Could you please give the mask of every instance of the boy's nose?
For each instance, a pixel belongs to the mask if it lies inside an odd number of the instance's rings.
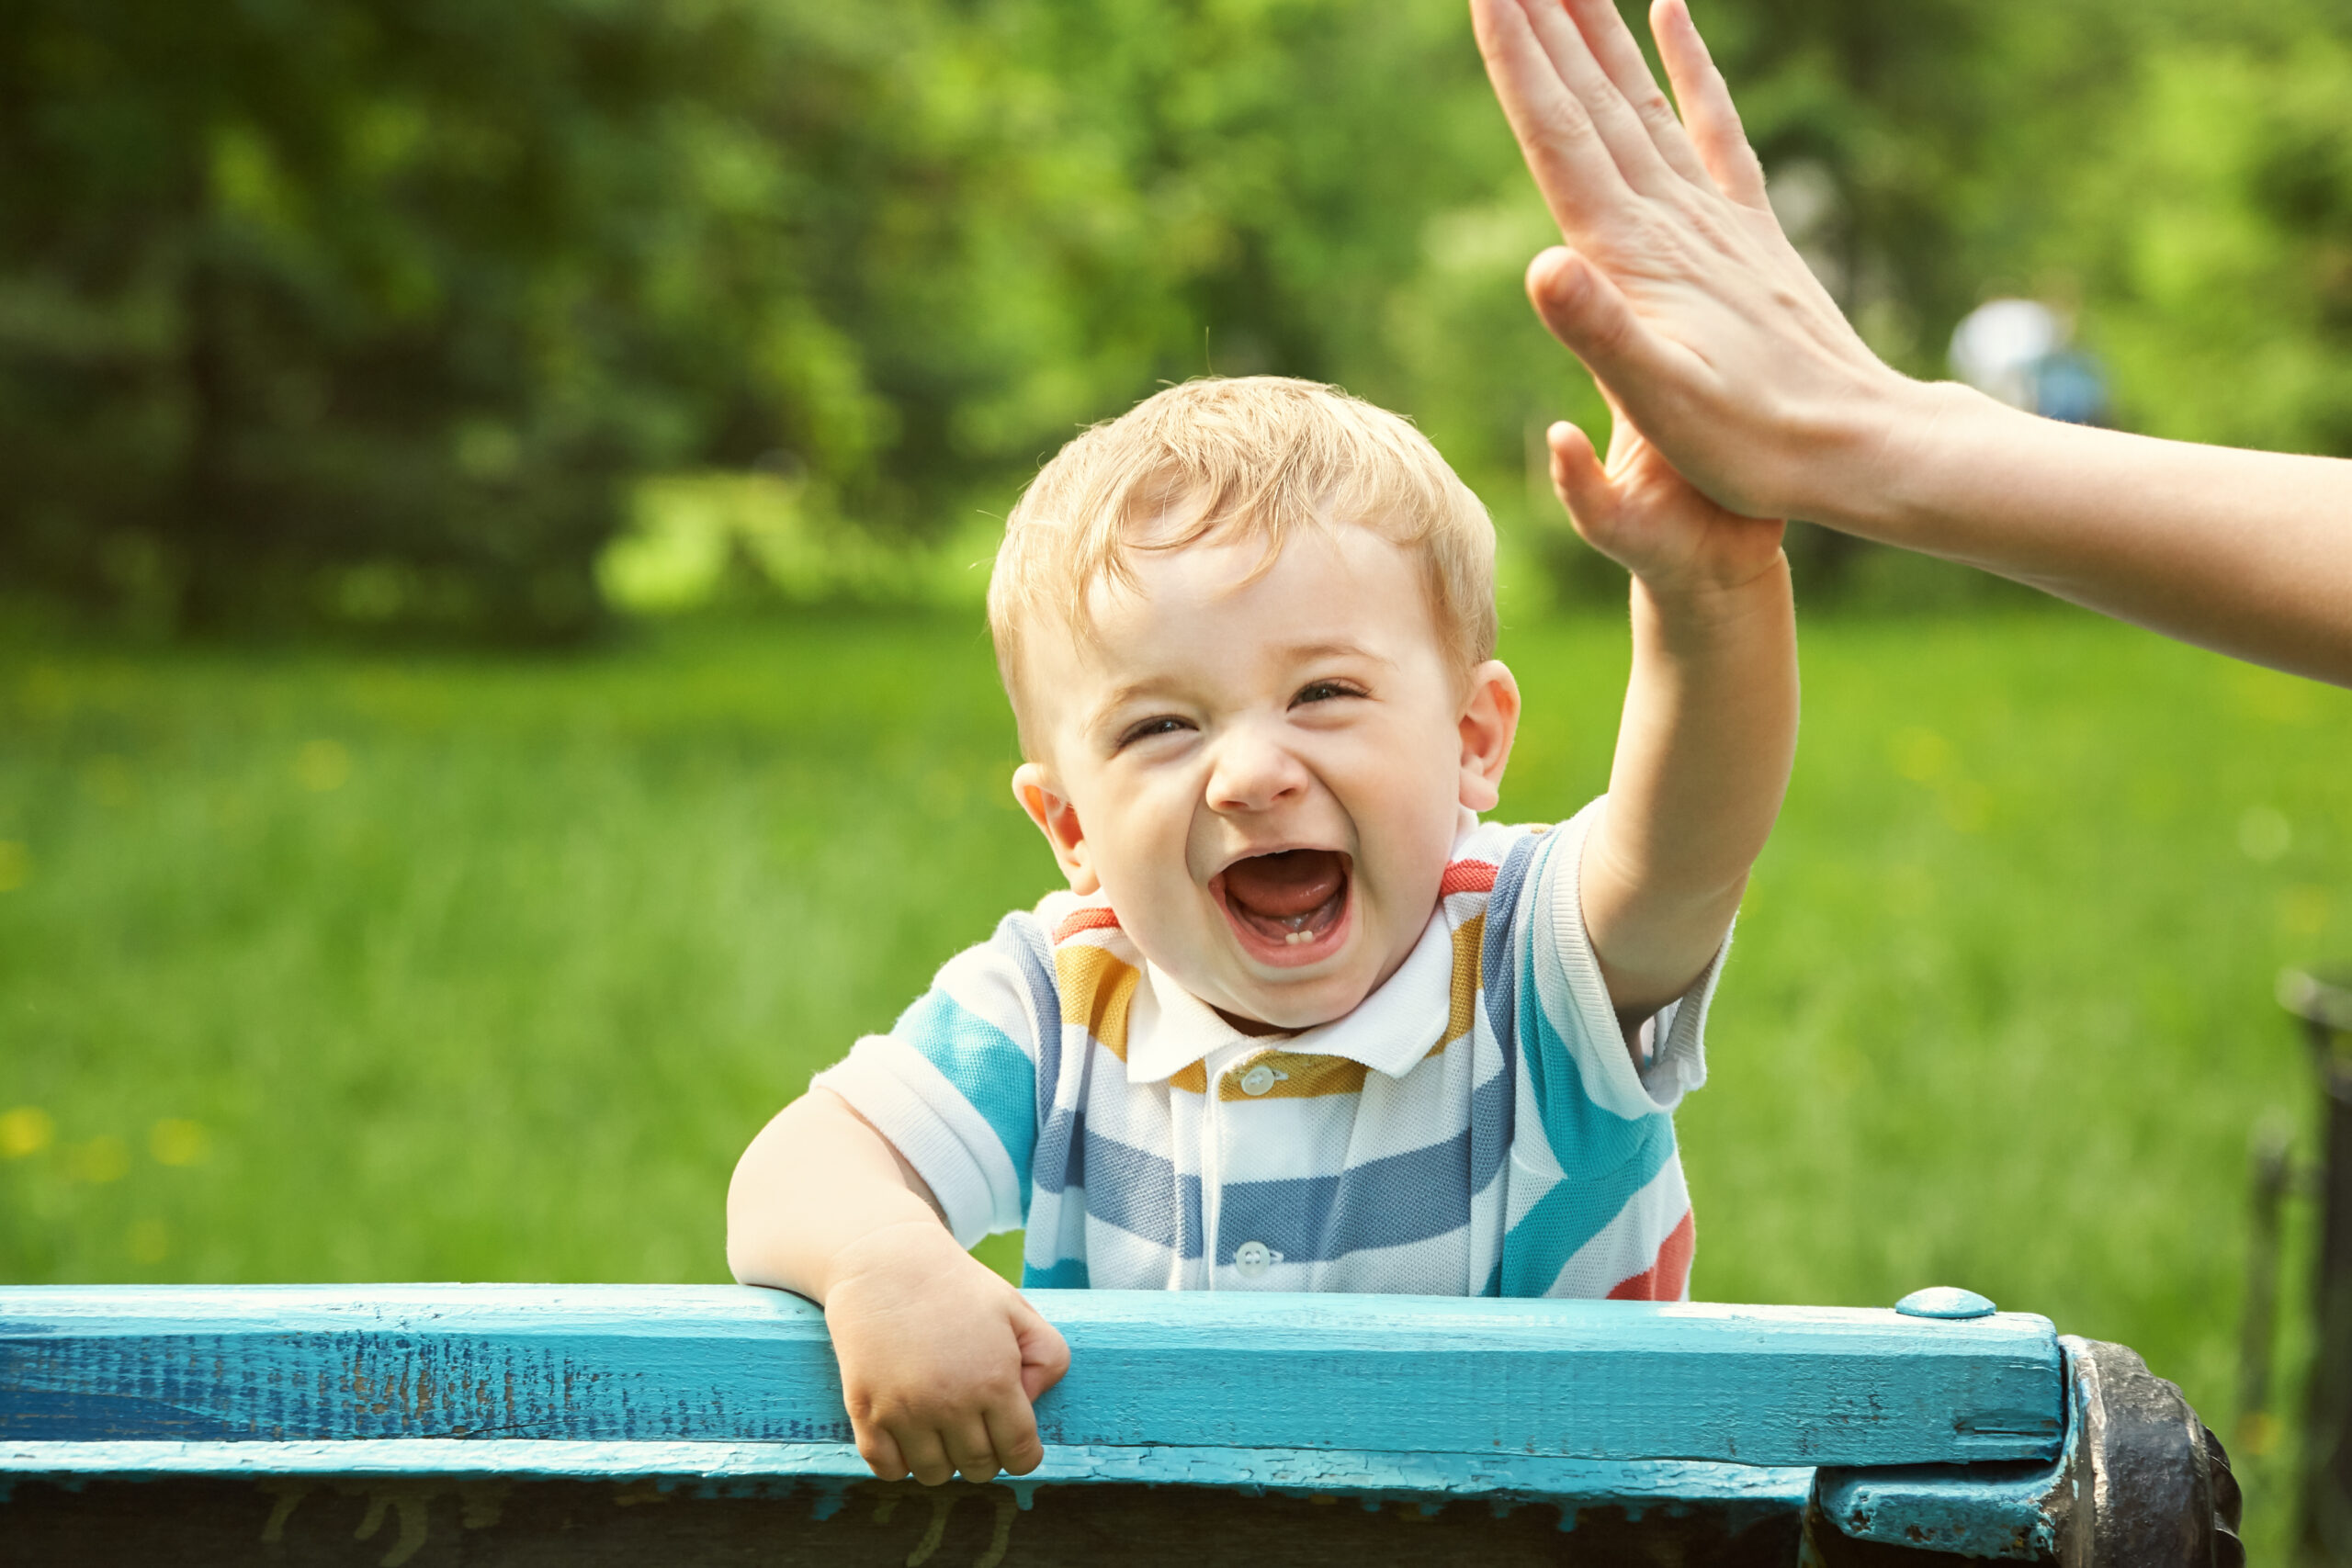
[[[1227,733],[1216,749],[1207,790],[1207,803],[1212,809],[1223,813],[1265,810],[1305,790],[1308,777],[1304,767],[1289,750],[1245,727]]]

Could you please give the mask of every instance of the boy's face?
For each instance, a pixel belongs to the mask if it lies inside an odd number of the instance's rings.
[[[1518,692],[1507,668],[1489,660],[1463,682],[1445,656],[1413,556],[1367,528],[1341,525],[1298,537],[1254,581],[1263,546],[1247,539],[1135,554],[1136,590],[1103,584],[1091,599],[1096,637],[1041,632],[1029,649],[1023,682],[1040,758],[1017,771],[1014,789],[1080,893],[1101,889],[1142,952],[1194,994],[1239,1021],[1303,1029],[1351,1011],[1406,959],[1430,918],[1462,810],[1493,807],[1518,716]]]

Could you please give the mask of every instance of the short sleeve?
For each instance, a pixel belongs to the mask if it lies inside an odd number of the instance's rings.
[[[1685,1094],[1704,1085],[1703,1031],[1706,1014],[1728,950],[1730,932],[1690,987],[1645,1022],[1641,1061],[1626,1043],[1584,920],[1580,890],[1581,864],[1588,836],[1603,801],[1595,800],[1558,830],[1523,892],[1522,927],[1530,933],[1526,954],[1539,1004],[1573,1059],[1587,1099],[1606,1111],[1628,1119],[1674,1110]]]
[[[886,1136],[929,1185],[959,1244],[968,1247],[986,1235],[1021,1227],[1035,1140],[1038,1018],[1040,984],[1050,985],[1050,972],[1037,961],[1045,943],[1034,915],[1009,915],[990,942],[958,954],[941,970],[930,990],[907,1010],[888,1033],[862,1038],[845,1059],[816,1076],[812,1084],[838,1094]]]

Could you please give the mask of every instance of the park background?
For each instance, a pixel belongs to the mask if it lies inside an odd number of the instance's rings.
[[[1488,502],[1503,534],[1504,647],[1531,698],[1504,812],[1556,818],[1602,787],[1626,660],[1620,579],[1568,535],[1539,472],[1544,422],[1606,419],[1587,379],[1528,315],[1518,276],[1550,232],[1483,79],[1458,0],[21,0],[0,10],[0,1280],[722,1280],[720,1198],[734,1156],[764,1118],[1052,874],[1004,785],[1016,755],[978,610],[996,517],[1060,440],[1171,379],[1265,370],[1327,378],[1415,417]],[[1711,1084],[1680,1118],[1701,1233],[1694,1292],[1713,1300],[1883,1304],[1921,1284],[1957,1283],[2140,1349],[2237,1444],[2257,1561],[2282,1561],[2310,1214],[2291,1201],[2276,1416],[2251,1413],[2238,1390],[2250,1142],[2272,1130],[2311,1157],[2311,1065],[2271,997],[2279,968],[2352,952],[2352,695],[2228,663],[1971,575],[1797,528],[1806,722],[1787,815],[1757,874],[1713,1023]],[[1876,349],[1910,372],[1940,376],[1953,324],[1987,297],[2046,300],[2106,378],[2110,422],[2162,434],[2352,456],[2352,9],[2303,0],[1696,0],[1793,234]]]

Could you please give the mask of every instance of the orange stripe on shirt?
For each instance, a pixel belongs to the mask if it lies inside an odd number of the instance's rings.
[[[1361,1094],[1369,1069],[1351,1058],[1299,1053],[1267,1052],[1235,1062],[1220,1081],[1220,1100],[1234,1101]],[[1271,1085],[1253,1097],[1242,1085],[1243,1069],[1263,1063],[1277,1075]]]
[[[1088,906],[1076,910],[1057,926],[1053,934],[1054,943],[1059,944],[1086,931],[1102,929],[1119,929],[1119,920],[1114,911],[1107,906]]]
[[[1467,859],[1449,863],[1442,874],[1439,893],[1441,898],[1465,892],[1491,892],[1498,872],[1497,866],[1489,863]]]
[[[1651,1268],[1617,1284],[1608,1293],[1608,1300],[1679,1301],[1684,1294],[1695,1244],[1695,1231],[1692,1214],[1688,1210],[1661,1245]]]
[[[1059,949],[1054,957],[1064,1022],[1083,1021],[1090,1034],[1121,1061],[1126,1060],[1130,1005],[1140,977],[1139,971],[1104,948],[1089,944],[1077,944]]]
[[[1475,1022],[1475,1008],[1480,982],[1480,961],[1487,918],[1484,911],[1458,926],[1453,933],[1453,960],[1449,1017],[1443,1037],[1427,1055],[1434,1057],[1456,1041],[1469,1034]]]

